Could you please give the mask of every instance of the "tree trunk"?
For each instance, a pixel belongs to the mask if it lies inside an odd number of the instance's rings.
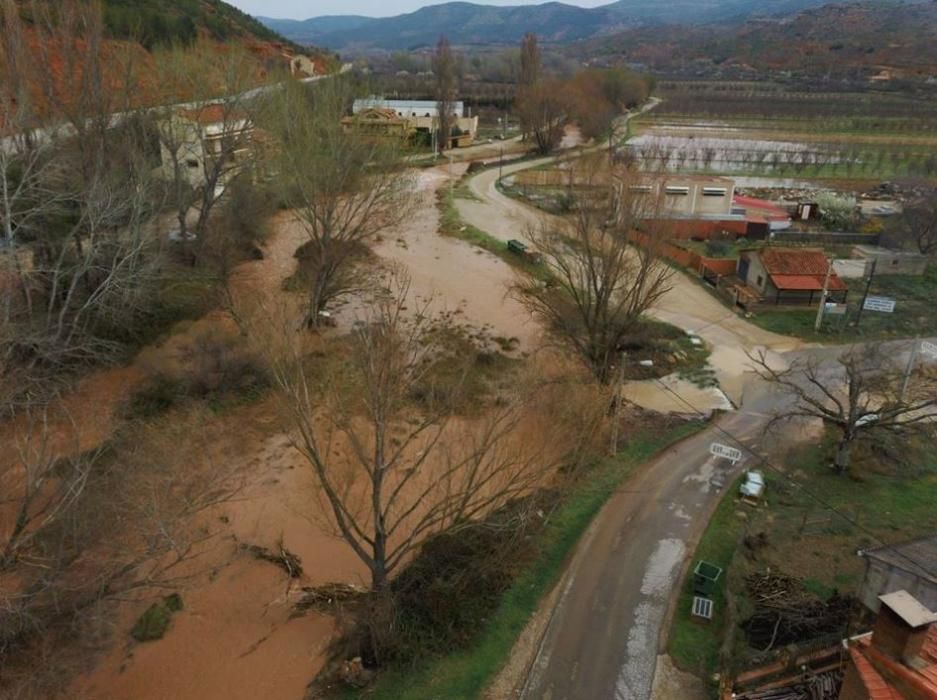
[[[844,436],[837,445],[834,461],[834,469],[837,474],[844,474],[848,469],[850,465],[851,449],[853,438],[850,436]]]

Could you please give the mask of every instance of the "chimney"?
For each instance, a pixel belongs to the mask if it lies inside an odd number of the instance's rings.
[[[880,596],[881,606],[872,637],[872,645],[883,654],[912,668],[919,668],[923,663],[919,655],[928,633],[929,627],[937,621],[937,613],[932,612],[906,591],[901,590]]]

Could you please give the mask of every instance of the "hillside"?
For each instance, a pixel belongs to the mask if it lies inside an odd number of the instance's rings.
[[[919,79],[937,75],[937,1],[912,3],[865,2],[828,5],[803,11],[787,17],[749,20],[736,26],[671,27],[665,36],[653,36],[631,29],[618,34],[589,40],[570,47],[568,52],[580,59],[635,62],[662,71],[678,69],[707,72],[715,68],[754,71],[790,71],[794,73],[868,77],[884,70],[883,77]]]
[[[659,24],[695,24],[732,20],[740,21],[753,16],[769,16],[821,5],[824,0],[678,0],[668,3],[649,3],[644,0],[620,0],[611,4],[589,9],[553,2],[536,5],[503,7],[461,2],[452,2],[424,7],[414,12],[387,18],[371,18],[356,16],[315,17],[304,21],[257,18],[266,26],[299,43],[313,42],[328,48],[345,51],[382,49],[387,50],[411,49],[432,45],[441,34],[446,34],[452,43],[464,45],[500,45],[516,43],[528,31],[536,32],[546,42],[562,43],[607,35],[630,28]]]
[[[285,42],[284,38],[252,17],[221,0],[104,0],[103,5],[105,24],[113,39],[138,39],[147,49],[159,44],[188,43],[201,36],[220,41],[235,39],[247,39],[271,42]]]

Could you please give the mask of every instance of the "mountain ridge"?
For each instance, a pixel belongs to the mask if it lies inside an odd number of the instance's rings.
[[[677,0],[667,3],[649,3],[644,0],[618,0],[612,3],[592,8],[584,8],[559,2],[517,6],[493,6],[460,1],[425,6],[413,12],[384,18],[375,18],[358,15],[338,15],[315,17],[304,20],[287,20],[264,17],[255,18],[267,27],[300,44],[313,43],[334,50],[397,50],[416,49],[433,45],[442,33],[455,45],[503,45],[517,43],[526,31],[533,31],[546,43],[567,43],[615,33],[630,28],[652,25],[699,24],[734,21],[740,22],[752,17],[791,13],[827,4],[827,0]],[[882,0],[891,4],[902,0]]]

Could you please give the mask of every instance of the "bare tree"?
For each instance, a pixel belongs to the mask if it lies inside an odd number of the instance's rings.
[[[0,571],[9,570],[16,564],[21,554],[29,550],[32,543],[68,513],[81,497],[94,461],[94,455],[82,455],[76,444],[65,445],[64,453],[78,456],[61,459],[57,456],[63,451],[63,445],[53,445],[53,432],[50,428],[50,412],[48,406],[25,409],[22,413],[14,411],[9,419],[13,434],[10,447],[5,463],[0,466],[0,483],[5,484],[0,501]],[[72,429],[58,432],[75,435],[73,423]],[[71,423],[67,413],[59,419]]]
[[[909,248],[924,255],[937,255],[937,190],[928,185],[926,193],[915,200],[907,203],[900,215],[894,218],[886,230],[886,239],[898,247]]]
[[[937,417],[937,379],[932,375],[919,375],[912,390],[908,392],[902,368],[896,367],[890,354],[881,344],[869,344],[844,350],[831,362],[825,363],[812,356],[808,359],[795,361],[785,369],[776,368],[763,352],[751,357],[755,370],[762,379],[786,391],[794,400],[793,406],[779,410],[772,423],[799,418],[818,419],[838,434],[833,464],[834,471],[841,474],[849,470],[853,446],[863,438],[885,433],[904,434],[922,427]]]
[[[32,4],[34,40],[28,41],[14,2],[4,4],[5,31],[0,38],[0,72],[4,77],[0,107],[0,120],[10,132],[0,147],[0,221],[5,251],[16,296],[5,303],[2,320],[7,332],[0,334],[0,370],[7,372],[12,365],[56,367],[73,362],[97,361],[120,345],[119,336],[144,313],[157,262],[147,224],[153,218],[157,192],[150,174],[153,168],[143,116],[132,112],[137,65],[134,54],[124,46],[102,51],[103,29],[100,14],[84,3],[69,3],[52,13],[47,4]],[[42,68],[56,64],[57,72]]]
[[[552,219],[528,233],[528,237],[543,257],[552,277],[549,284],[524,276],[513,286],[513,293],[544,326],[551,331],[560,344],[578,356],[600,383],[609,383],[611,369],[622,346],[638,327],[642,317],[671,287],[670,282],[673,272],[658,254],[664,236],[660,221],[654,219],[657,199],[627,184],[635,182],[633,174],[629,173],[617,196],[599,196],[580,200],[570,220]],[[644,245],[630,246],[627,236],[640,225],[644,230]]]
[[[307,322],[311,327],[320,324],[320,314],[328,305],[358,288],[363,279],[354,271],[354,263],[366,250],[363,246],[380,233],[402,221],[409,213],[413,199],[413,179],[402,158],[407,144],[394,137],[377,136],[356,123],[342,125],[341,119],[351,100],[349,86],[341,78],[319,83],[310,91],[301,84],[290,82],[274,98],[266,126],[276,141],[273,167],[277,172],[287,201],[309,241],[297,252],[308,295]]]
[[[551,153],[562,141],[569,110],[566,87],[562,81],[552,79],[539,82],[531,86],[519,88],[516,100],[516,107],[523,131],[533,136],[538,151],[543,154]]]
[[[540,79],[542,68],[542,61],[537,36],[533,33],[526,33],[522,39],[520,51],[520,73],[518,81],[519,86],[530,87],[536,84]]]
[[[457,77],[457,70],[456,61],[447,38],[443,34],[438,41],[432,62],[435,79],[435,90],[438,118],[438,140],[440,152],[448,149],[454,123],[453,119],[455,102],[457,91],[456,83]]]
[[[431,313],[426,305],[407,309],[408,278],[398,271],[392,279],[389,291],[374,300],[369,314],[352,336],[346,377],[332,371],[331,382],[323,386],[296,345],[272,361],[273,371],[296,430],[295,444],[307,460],[327,501],[332,524],[370,571],[372,589],[384,590],[391,576],[428,535],[448,528],[459,527],[544,483],[557,464],[539,449],[527,449],[516,440],[524,415],[525,399],[506,399],[475,417],[457,417],[467,358],[456,356],[446,350],[448,331],[442,318]]]
[[[190,409],[174,423],[131,426],[106,445],[82,452],[82,435],[57,401],[46,408],[19,415],[3,427],[16,450],[5,454],[0,469],[3,496],[0,500],[0,581],[0,690],[2,695],[16,679],[9,666],[17,664],[17,648],[28,654],[35,637],[57,630],[56,640],[74,630],[84,616],[97,610],[100,602],[161,591],[178,585],[205,570],[196,563],[212,548],[220,530],[198,515],[229,500],[242,487],[242,466],[236,461],[219,465],[208,448],[206,410]],[[30,664],[28,683],[35,684],[45,676]]]
[[[254,62],[246,52],[233,49],[222,52],[208,45],[199,44],[194,47],[178,47],[157,55],[158,77],[160,84],[160,100],[165,106],[156,112],[157,133],[159,137],[163,171],[170,184],[170,200],[176,212],[176,234],[186,249],[194,249],[193,263],[196,259],[212,213],[225,194],[227,186],[235,176],[251,170],[255,96],[248,88],[254,80]],[[195,220],[189,223],[194,211]]]

